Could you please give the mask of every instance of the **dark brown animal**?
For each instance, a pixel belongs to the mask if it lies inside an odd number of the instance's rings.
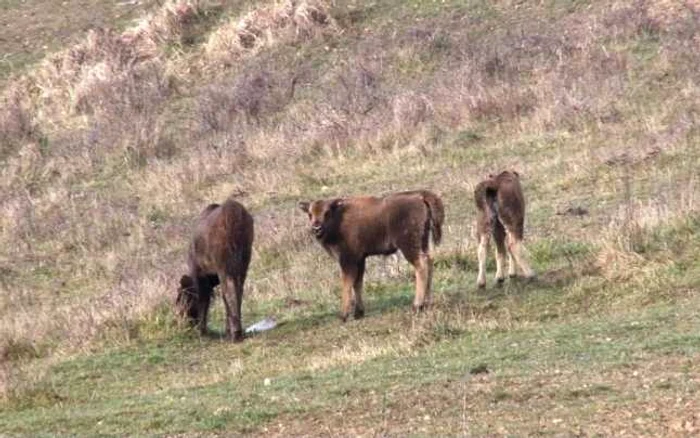
[[[507,246],[509,266],[508,271],[510,277],[514,277],[516,273],[515,263],[519,266],[527,278],[533,278],[535,275],[522,254],[525,211],[525,200],[519,180],[519,173],[512,171],[504,171],[497,175],[489,175],[489,178],[479,183],[476,187],[474,192],[477,211],[477,221],[476,226],[479,243],[478,251],[479,267],[477,282],[478,287],[484,287],[486,283],[485,272],[486,259],[491,235],[496,243],[496,254],[497,268],[495,279],[499,284],[504,281],[503,266],[505,259]]]
[[[439,244],[442,234],[442,225],[444,221],[444,208],[441,199],[430,191],[420,190],[395,193],[382,197],[352,197],[299,203],[299,208],[308,215],[312,231],[319,243],[339,262],[342,273],[342,302],[340,318],[345,321],[353,309],[355,319],[364,316],[364,306],[362,300],[363,279],[366,257],[374,255],[390,255],[400,250],[406,259],[415,267],[416,289],[413,306],[418,311],[430,303],[431,295],[432,260],[429,251],[429,241],[431,232],[435,245]]]
[[[222,205],[211,204],[202,211],[195,227],[194,234],[189,248],[188,257],[189,274],[181,277],[176,303],[180,314],[185,317],[204,334],[207,330],[207,318],[214,287],[221,284],[223,299],[226,311],[225,336],[238,342],[243,339],[241,316],[241,308],[244,284],[251,257],[254,234],[254,225],[253,218],[241,204],[229,197]]]

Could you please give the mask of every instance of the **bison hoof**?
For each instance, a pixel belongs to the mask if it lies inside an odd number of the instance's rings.
[[[355,309],[354,314],[354,318],[356,319],[360,319],[364,317],[365,316],[365,312],[364,309]]]
[[[236,331],[232,333],[234,334],[228,333],[226,334],[226,338],[236,343],[241,342],[244,340],[244,335],[242,331]]]
[[[344,323],[346,322],[349,316],[349,313],[346,313],[342,312],[338,314],[339,319]]]
[[[477,287],[480,289],[484,289],[486,285],[485,281],[484,283],[479,282],[478,284],[477,282]]]
[[[496,283],[498,286],[502,286],[504,284],[505,280],[505,278],[496,278]]]
[[[420,313],[426,310],[427,310],[428,305],[424,303],[423,304],[417,305],[418,304],[413,304],[413,311],[416,313]]]
[[[510,275],[509,273],[509,278],[513,279],[517,277],[517,274],[513,273],[511,273]]]

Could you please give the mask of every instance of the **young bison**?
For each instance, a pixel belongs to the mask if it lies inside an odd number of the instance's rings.
[[[243,338],[241,319],[241,307],[243,296],[243,288],[251,256],[254,233],[253,218],[241,204],[229,197],[222,205],[212,204],[205,208],[198,219],[188,253],[189,275],[182,275],[176,303],[180,314],[187,317],[191,324],[198,327],[201,333],[206,333],[208,312],[214,287],[221,283],[223,299],[226,311],[226,337],[240,342]]]
[[[352,308],[356,319],[364,317],[364,306],[362,300],[363,279],[366,257],[374,255],[390,255],[400,250],[408,261],[415,267],[416,289],[413,306],[415,310],[421,310],[430,303],[431,295],[432,260],[429,254],[429,240],[431,232],[435,245],[440,243],[444,218],[444,209],[441,199],[429,190],[394,193],[381,198],[373,197],[356,197],[299,203],[299,208],[308,214],[312,231],[316,238],[328,253],[338,260],[342,273],[342,304],[340,318],[346,322]]]
[[[533,278],[535,275],[522,254],[522,244],[524,228],[525,201],[519,181],[519,176],[517,172],[504,171],[495,176],[491,175],[477,185],[474,192],[477,209],[477,226],[479,270],[477,281],[478,288],[486,285],[485,272],[486,258],[491,235],[493,235],[496,245],[496,254],[497,268],[495,279],[499,284],[504,281],[503,266],[506,253],[506,243],[507,243],[509,262],[509,277],[516,276],[515,263],[519,266],[527,278]]]

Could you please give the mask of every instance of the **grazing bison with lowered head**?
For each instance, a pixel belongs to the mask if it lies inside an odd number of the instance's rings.
[[[533,278],[535,275],[522,253],[524,228],[525,208],[525,201],[519,180],[519,173],[512,171],[504,171],[497,175],[489,175],[488,179],[482,181],[476,186],[474,194],[477,211],[477,220],[476,227],[479,244],[478,249],[479,269],[477,281],[478,287],[484,287],[486,283],[485,272],[486,258],[491,236],[495,239],[496,247],[496,253],[497,269],[495,277],[498,284],[504,282],[503,265],[505,260],[507,247],[509,266],[508,271],[510,277],[514,277],[516,273],[515,263],[519,266],[526,278]]]
[[[243,296],[243,289],[251,256],[254,233],[254,225],[253,218],[241,204],[229,197],[223,204],[211,204],[202,211],[196,224],[188,255],[189,274],[181,277],[176,304],[181,315],[187,317],[191,324],[198,327],[203,335],[207,330],[207,318],[214,287],[220,284],[226,313],[225,336],[238,342],[243,339],[241,316],[241,307]]]
[[[342,303],[340,317],[345,322],[353,309],[355,319],[364,316],[364,306],[362,300],[363,279],[366,257],[374,255],[390,255],[399,250],[415,268],[416,289],[413,307],[419,311],[430,303],[431,294],[432,261],[429,251],[429,241],[431,233],[435,244],[439,244],[442,234],[442,225],[444,221],[444,208],[441,199],[430,191],[420,190],[395,193],[382,197],[352,197],[299,203],[299,208],[308,215],[312,232],[320,244],[339,262],[342,274]]]

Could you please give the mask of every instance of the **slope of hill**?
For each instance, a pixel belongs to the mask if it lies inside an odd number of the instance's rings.
[[[28,40],[62,38],[73,43],[37,62],[5,64],[0,113],[0,380],[2,432],[12,434],[212,435],[234,433],[281,435],[472,435],[547,434],[679,436],[698,432],[700,341],[700,260],[698,85],[700,4],[662,0],[510,2],[470,1],[295,1],[271,2],[182,0],[142,3],[151,13],[123,30],[102,28],[67,34],[83,25],[52,26],[55,16],[42,9],[45,26],[26,25]],[[335,319],[339,289],[337,267],[309,236],[298,200],[427,187],[443,195],[447,209],[444,243],[436,249],[435,307],[421,315],[411,315],[412,272],[402,259],[376,257],[368,265],[365,319],[342,324]],[[273,314],[280,327],[236,345],[192,335],[174,319],[171,308],[193,219],[205,205],[233,194],[255,214],[257,235],[242,316],[246,324]],[[501,288],[476,289],[473,187],[486,173],[509,167],[521,173],[528,201],[526,244],[539,277],[533,284],[512,280]],[[4,5],[19,26],[40,1]],[[217,302],[211,325],[221,331],[222,312]]]
[[[125,1],[104,1],[86,0],[57,2],[49,0],[6,0],[0,7],[0,43],[3,49],[0,61],[0,85],[4,85],[4,81],[9,74],[23,71],[47,54],[58,50],[76,42],[86,30],[102,26],[121,27],[157,3],[153,0]]]

